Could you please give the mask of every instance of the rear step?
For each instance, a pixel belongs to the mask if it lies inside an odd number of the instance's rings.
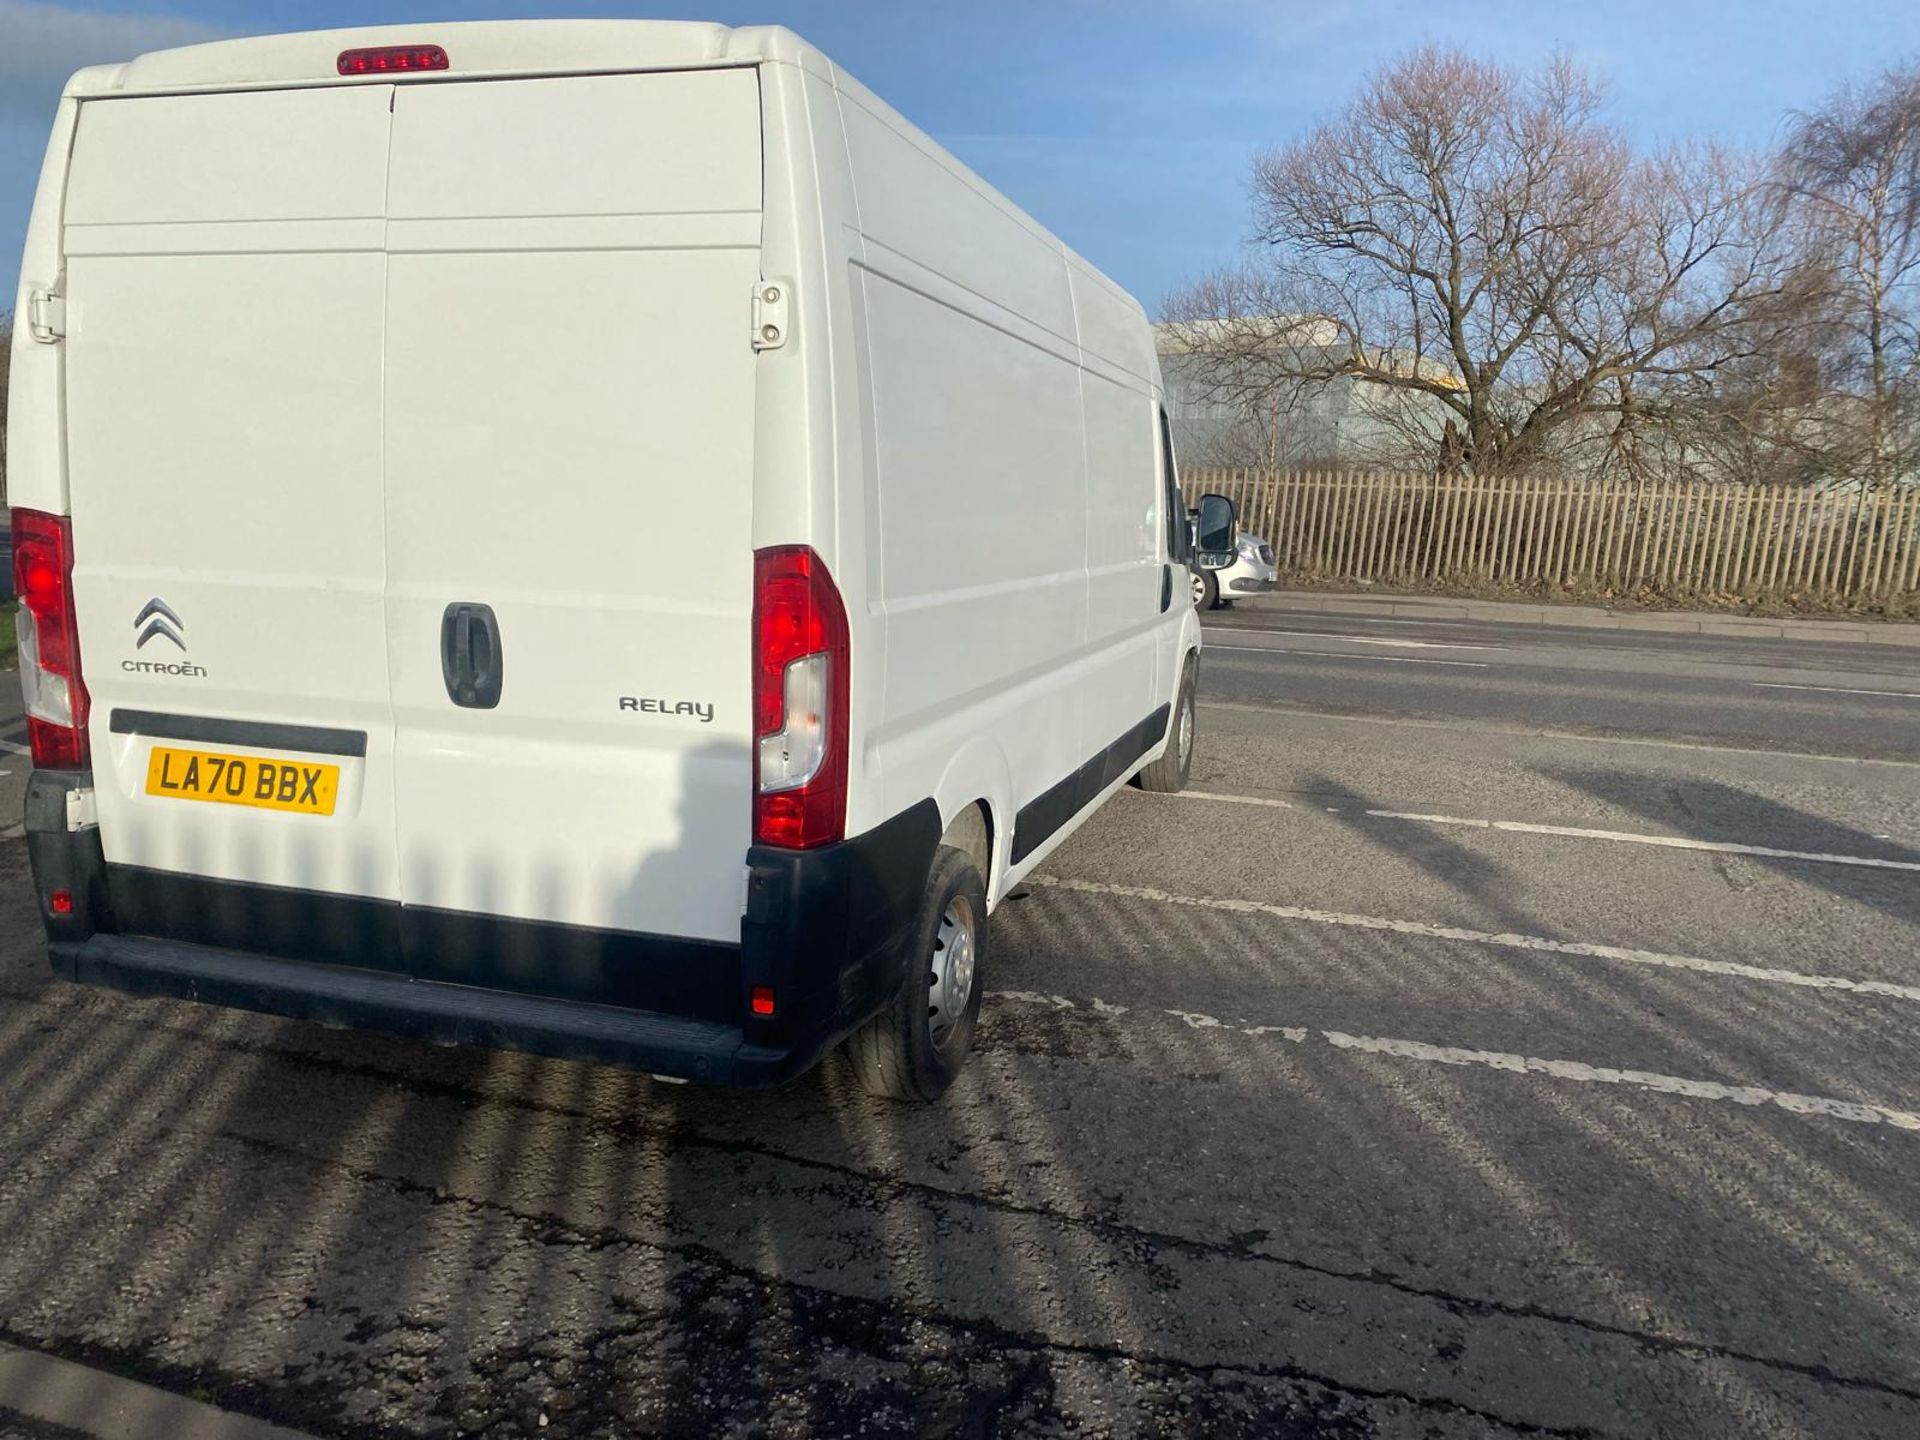
[[[620,1065],[669,1078],[742,1085],[775,1084],[814,1058],[744,1043],[740,1029],[711,1022],[420,980],[392,974],[249,955],[214,948],[146,938],[101,934],[81,943],[55,942],[48,946],[54,970],[66,979],[141,995],[177,998],[257,1011],[336,1027],[371,1028],[441,1044],[506,1048],[555,1058]]]

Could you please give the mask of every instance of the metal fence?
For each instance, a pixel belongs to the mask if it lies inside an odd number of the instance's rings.
[[[1182,477],[1189,499],[1211,490],[1236,501],[1243,527],[1271,541],[1282,574],[1325,580],[1504,585],[1857,604],[1910,596],[1920,587],[1920,486],[1838,491],[1796,486],[1749,486],[1703,481],[1592,482],[1540,477],[1436,477],[1416,474],[1191,470]]]

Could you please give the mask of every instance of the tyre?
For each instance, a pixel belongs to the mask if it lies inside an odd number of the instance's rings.
[[[1169,742],[1162,755],[1139,772],[1136,778],[1140,789],[1160,793],[1176,793],[1185,788],[1189,777],[1196,732],[1195,696],[1197,665],[1193,657],[1188,658],[1170,721],[1171,732]]]
[[[1197,569],[1192,571],[1192,595],[1195,608],[1201,611],[1211,611],[1220,605],[1217,576],[1212,571]]]
[[[864,1088],[876,1096],[905,1101],[932,1101],[951,1085],[970,1050],[983,992],[988,933],[985,882],[969,854],[943,845],[936,852],[922,904],[914,923],[907,974],[897,998],[846,1041],[846,1054]]]

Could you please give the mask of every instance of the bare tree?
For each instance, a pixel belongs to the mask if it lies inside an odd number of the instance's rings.
[[[1257,244],[1246,262],[1169,299],[1165,319],[1190,350],[1210,356],[1208,384],[1250,406],[1345,379],[1407,396],[1408,436],[1441,462],[1485,472],[1534,464],[1575,444],[1625,454],[1657,390],[1737,364],[1762,347],[1805,299],[1806,282],[1781,239],[1781,215],[1758,167],[1710,146],[1639,156],[1604,118],[1599,87],[1564,58],[1525,74],[1430,47],[1382,70],[1337,118],[1257,159],[1252,177]]]
[[[1920,247],[1920,64],[1910,62],[1866,84],[1844,87],[1817,110],[1793,116],[1780,161],[1781,179],[1810,248],[1827,268],[1831,281],[1827,355],[1835,387],[1864,411],[1863,469],[1877,482],[1912,474],[1920,453]]]

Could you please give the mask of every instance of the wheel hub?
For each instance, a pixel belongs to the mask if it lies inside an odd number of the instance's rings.
[[[970,902],[963,897],[956,896],[943,913],[936,935],[929,975],[929,1034],[936,1047],[944,1042],[965,1015],[972,992],[975,968],[975,919]]]

